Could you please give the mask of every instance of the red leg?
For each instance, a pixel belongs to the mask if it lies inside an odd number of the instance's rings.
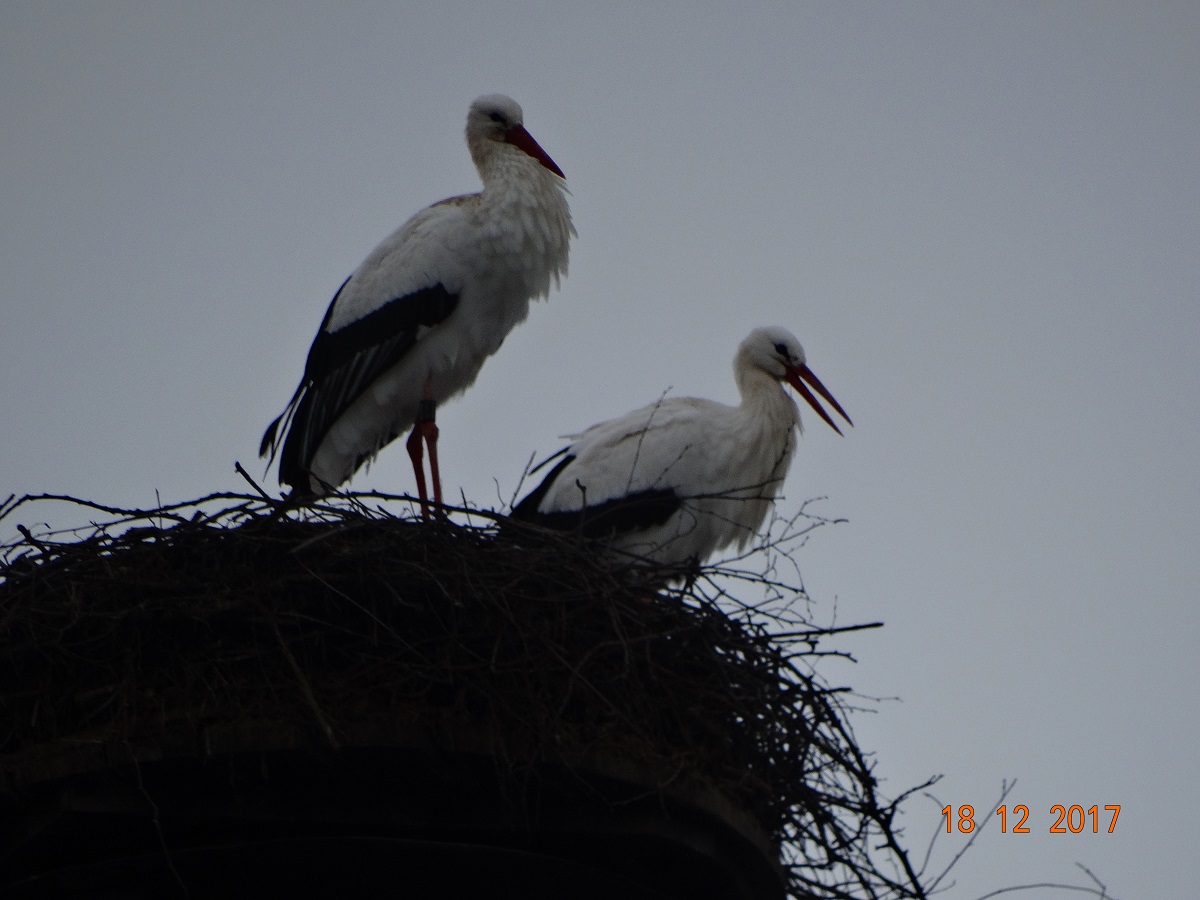
[[[431,515],[424,477],[422,455],[422,441],[429,446],[430,472],[434,495],[434,502],[440,506],[442,502],[442,493],[437,455],[437,440],[439,431],[435,421],[436,406],[432,394],[432,385],[431,376],[427,376],[423,388],[423,394],[414,426],[407,443],[408,451],[413,463],[416,474],[423,518],[429,520]]]
[[[406,443],[406,447],[413,465],[422,512],[423,519],[427,520],[431,518],[423,466],[423,459],[422,436],[420,432],[420,423],[416,423]]]
[[[439,430],[435,422],[431,419],[425,422],[420,423],[421,430],[429,449],[430,472],[435,504],[442,505],[442,493],[437,452],[437,442]]]

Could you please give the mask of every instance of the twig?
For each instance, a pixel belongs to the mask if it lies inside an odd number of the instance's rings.
[[[1099,890],[1090,887],[1060,883],[1040,882],[1001,888],[980,896],[975,900],[984,900],[1010,893],[1032,890],[1043,890],[1047,889],[1091,894],[1104,900],[1118,900],[1105,893],[1103,889]]]
[[[965,844],[955,855],[942,873],[933,880],[928,887],[930,891],[936,890],[937,887],[974,843],[995,815],[998,809],[1004,802],[1015,786],[1016,778],[1009,782],[1007,780],[1002,783],[1002,790],[999,798],[993,806],[987,817],[972,831],[971,836]]]
[[[131,757],[139,791],[150,806],[152,814],[152,824],[160,847],[168,868],[182,892],[184,898],[190,898],[190,891],[175,863],[166,841],[162,826],[159,807],[144,785],[140,764],[138,758],[127,742],[126,747]]]
[[[331,724],[320,707],[308,681],[282,635],[277,623],[273,621],[272,626],[279,645],[291,669],[295,675],[299,683],[306,702],[312,711],[326,738],[333,749],[340,749],[340,743],[337,738]]]
[[[239,461],[235,461],[235,470],[258,494],[263,499],[269,503],[274,504],[278,502],[275,498],[271,497],[251,476]]]

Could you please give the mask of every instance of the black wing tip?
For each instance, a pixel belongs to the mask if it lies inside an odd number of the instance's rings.
[[[289,431],[286,436],[280,434],[280,428],[289,414],[290,410],[277,417],[267,428],[261,441],[259,453],[260,457],[269,457],[267,465],[268,469],[278,455],[279,461],[278,472],[280,485],[292,488],[287,498],[303,499],[316,496],[319,492],[312,490],[312,480],[306,466],[299,463],[294,440],[296,435]]]
[[[572,510],[541,512],[536,508],[541,498],[531,494],[515,507],[511,517],[517,520],[540,525],[551,530],[568,532],[574,531],[589,539],[609,539],[615,536],[649,529],[666,523],[683,506],[683,499],[672,489],[653,489]]]
[[[663,524],[682,507],[683,499],[672,488],[655,488],[609,499],[588,505],[586,486],[580,485],[580,499],[586,504],[576,509],[545,512],[539,507],[560,476],[569,477],[568,467],[576,460],[569,445],[541,462],[533,472],[562,456],[541,483],[513,508],[509,518],[539,525],[552,530],[577,532],[588,538],[611,538],[616,535],[647,529]]]
[[[265,431],[260,444],[259,453],[259,458],[270,456],[273,461],[277,444],[278,429],[283,418],[283,413],[271,422]]]
[[[531,470],[531,474],[539,470],[559,456],[564,456],[545,477],[538,486],[514,507],[510,514],[510,518],[522,521],[536,521],[544,515],[538,510],[544,498],[553,486],[558,476],[576,458],[568,454],[570,446],[563,448],[540,463]]]
[[[532,494],[527,496],[516,504],[510,511],[508,518],[518,521],[532,521],[537,517],[536,504],[531,502]]]
[[[535,465],[529,470],[528,474],[532,475],[536,473],[553,461],[569,453],[571,446],[567,445],[558,450]],[[558,466],[550,475],[556,474],[558,470],[562,466]],[[574,458],[572,455],[568,460]]]

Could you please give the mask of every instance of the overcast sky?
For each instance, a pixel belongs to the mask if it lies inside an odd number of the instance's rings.
[[[510,499],[528,456],[557,450],[557,437],[672,392],[735,400],[730,364],[737,342],[756,325],[783,324],[804,342],[812,366],[857,424],[841,439],[811,416],[780,510],[819,496],[818,512],[850,521],[818,532],[799,558],[819,615],[887,625],[841,641],[860,662],[829,665],[825,677],[873,696],[901,697],[854,721],[892,793],[942,772],[937,801],[911,800],[905,821],[909,846],[922,850],[946,803],[990,808],[1005,777],[1020,780],[1009,802],[1031,807],[1031,835],[1002,834],[994,822],[960,866],[954,899],[1025,881],[1086,881],[1073,863],[1086,863],[1120,900],[1194,896],[1199,588],[1200,3],[1120,3],[691,3],[114,3],[0,3],[0,494],[51,491],[142,507],[244,487],[233,461],[261,474],[257,441],[296,387],[308,347],[333,292],[376,243],[423,205],[479,186],[461,135],[474,96],[504,91],[524,105],[527,127],[567,174],[577,229],[568,279],[508,340],[469,393],[438,412],[446,493],[489,507]],[[1049,835],[1052,805],[1122,804],[1115,834]],[[411,492],[412,468],[397,444],[352,486]]]

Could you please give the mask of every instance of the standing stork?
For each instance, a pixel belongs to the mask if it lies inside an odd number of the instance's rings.
[[[758,531],[787,474],[795,449],[795,433],[803,431],[797,406],[781,385],[788,382],[829,426],[841,433],[810,387],[852,425],[850,418],[807,365],[804,351],[795,337],[782,327],[757,328],[740,344],[732,366],[742,401],[738,407],[698,398],[668,398],[571,436],[571,443],[533,470],[559,459],[541,483],[514,508],[512,517],[603,539],[620,552],[669,566],[701,561],[732,543],[742,548]]]
[[[309,351],[303,377],[285,411],[266,428],[259,455],[279,458],[279,483],[292,486],[294,496],[320,495],[338,487],[384,446],[411,427],[407,448],[413,464],[423,516],[430,514],[423,464],[422,441],[428,446],[434,502],[443,500],[436,451],[435,407],[467,389],[513,327],[526,318],[530,300],[548,296],[551,284],[567,273],[569,240],[574,233],[562,171],[524,128],[521,106],[504,95],[485,95],[472,102],[466,120],[466,142],[484,187],[479,193],[442,200],[414,215],[369,254],[335,294]]]

